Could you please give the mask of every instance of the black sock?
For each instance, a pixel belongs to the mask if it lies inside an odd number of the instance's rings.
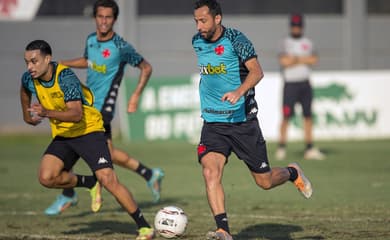
[[[215,216],[214,216],[216,224],[218,229],[220,228],[224,230],[230,234],[230,230],[229,228],[227,214],[225,213],[221,213],[223,214],[219,214]]]
[[[149,168],[145,166],[141,163],[139,163],[139,165],[137,169],[136,168],[136,172],[140,175],[147,181],[149,181],[152,176],[152,170]]]
[[[313,143],[307,143],[306,145],[306,149],[304,150],[308,150],[312,148],[313,147]]]
[[[146,221],[144,217],[139,208],[137,208],[137,210],[133,213],[130,214],[132,218],[133,218],[136,223],[139,229],[140,228],[145,227],[149,227],[150,229],[150,226]]]
[[[293,167],[287,167],[288,172],[289,170],[290,176],[289,180],[293,182],[297,179],[298,175],[298,174],[297,170]]]
[[[77,177],[77,182],[76,187],[85,187],[90,189],[95,186],[95,185],[97,181],[96,177],[93,174],[92,176],[76,175]]]
[[[286,143],[279,143],[278,146],[280,148],[286,148]]]
[[[62,195],[66,196],[67,197],[72,198],[74,196],[75,192],[73,188],[65,188],[67,189],[63,189]]]

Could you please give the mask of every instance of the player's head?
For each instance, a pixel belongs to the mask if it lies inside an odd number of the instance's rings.
[[[50,46],[46,41],[42,40],[34,40],[27,45],[25,49],[24,59],[28,70],[34,79],[35,78],[39,78],[46,74],[49,69],[50,64],[52,57],[52,50]]]
[[[222,18],[222,12],[220,4],[215,0],[199,0],[195,2],[194,13],[194,18],[198,32],[202,35],[202,37],[208,40],[212,40],[218,30],[221,30]]]
[[[304,21],[303,16],[302,14],[291,14],[290,17],[290,35],[294,38],[300,38],[303,34]]]
[[[94,5],[93,12],[95,19],[96,17],[98,8],[101,7],[107,8],[111,8],[112,10],[113,15],[115,20],[116,20],[119,14],[119,8],[117,4],[114,0],[97,0]]]
[[[94,15],[98,34],[102,36],[106,36],[112,33],[113,31],[113,27],[117,18],[119,14],[119,9],[117,3],[113,0],[99,0],[95,2],[94,7]]]

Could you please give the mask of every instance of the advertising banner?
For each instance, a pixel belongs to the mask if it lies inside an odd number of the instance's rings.
[[[13,21],[27,21],[32,20],[35,16],[38,10],[41,3],[41,0],[0,0],[0,21],[2,20]]]
[[[314,92],[313,114],[314,126],[314,134],[316,139],[347,139],[380,138],[390,137],[390,111],[386,104],[390,97],[385,91],[390,88],[390,71],[350,71],[346,72],[340,71],[326,72],[315,72],[312,76],[311,81]],[[122,120],[127,124],[129,133],[125,134],[132,140],[186,140],[194,143],[198,142],[202,121],[200,116],[198,91],[199,75],[195,73],[193,76],[172,78],[152,78],[144,91],[136,113],[126,115]],[[266,72],[264,78],[256,87],[256,97],[259,107],[258,117],[263,134],[267,140],[274,141],[278,140],[279,126],[281,119],[281,104],[283,83],[279,73]],[[302,120],[300,107],[296,105],[296,114],[291,120],[288,131],[289,139],[294,140],[303,140]],[[138,79],[127,79],[125,83],[126,99],[128,99]]]

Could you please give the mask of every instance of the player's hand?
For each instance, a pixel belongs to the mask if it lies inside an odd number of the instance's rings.
[[[26,109],[31,113],[32,113],[33,117],[35,115],[38,117],[42,118],[47,117],[47,109],[44,108],[41,104],[37,103],[33,103],[30,108]]]
[[[128,106],[127,111],[129,113],[133,113],[137,111],[138,105],[139,97],[135,95],[132,95],[128,102]]]
[[[28,111],[30,112],[30,116],[25,119],[25,122],[31,125],[35,126],[41,123],[43,118],[38,115],[33,109],[29,108]]]
[[[228,101],[233,105],[239,100],[241,96],[237,93],[234,90],[233,92],[229,92],[224,94],[221,100],[224,102],[224,101]]]

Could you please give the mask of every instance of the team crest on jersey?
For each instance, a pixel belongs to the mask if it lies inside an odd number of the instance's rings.
[[[214,50],[217,55],[222,55],[224,52],[224,46],[222,45],[218,45]]]
[[[104,49],[102,53],[102,55],[104,58],[108,58],[111,54],[110,50],[108,49]]]
[[[310,48],[309,44],[305,43],[302,43],[302,49],[306,51]]]

